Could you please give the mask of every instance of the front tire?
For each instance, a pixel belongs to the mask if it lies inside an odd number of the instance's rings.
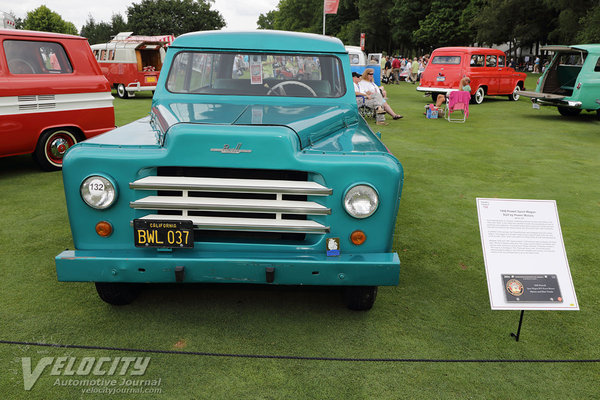
[[[573,117],[578,116],[581,112],[582,110],[580,109],[565,107],[560,106],[556,108],[558,108],[558,112],[563,116],[568,117]]]
[[[78,142],[76,134],[72,129],[64,128],[55,128],[44,132],[39,138],[34,155],[35,160],[44,171],[55,171],[61,169],[64,155],[69,148]]]
[[[508,96],[509,101],[518,101],[520,97],[520,86],[517,85],[514,89],[512,93]]]
[[[472,100],[474,104],[478,104],[478,105],[482,103],[484,99],[485,95],[485,91],[483,87],[479,87],[474,95],[473,94]]]
[[[376,299],[377,293],[377,286],[348,286],[344,287],[343,298],[345,304],[349,309],[359,311],[366,311],[371,309]]]
[[[126,305],[132,302],[138,297],[140,290],[140,286],[132,283],[117,283],[95,282],[96,289],[99,296],[103,301],[112,305]]]
[[[126,89],[124,84],[118,84],[117,87],[116,92],[117,90],[117,96],[122,99],[126,99],[129,98],[129,93]]]

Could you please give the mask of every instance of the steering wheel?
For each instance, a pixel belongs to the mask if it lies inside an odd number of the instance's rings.
[[[300,86],[308,91],[313,97],[317,97],[316,93],[311,87],[304,83],[297,81],[283,81],[270,88],[266,95],[270,95],[273,93],[277,90],[280,93],[278,94],[283,96],[287,95],[283,87],[286,85],[295,85]]]
[[[16,58],[9,61],[8,62],[9,71],[13,74],[35,74],[35,71],[32,65],[27,61],[20,58]]]

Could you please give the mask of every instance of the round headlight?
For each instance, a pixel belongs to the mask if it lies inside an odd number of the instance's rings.
[[[365,218],[370,216],[377,210],[379,203],[378,193],[370,186],[360,184],[362,185],[357,185],[349,189],[346,194],[344,200],[344,206],[346,211],[352,216],[356,218]]]
[[[95,175],[86,178],[81,184],[80,191],[82,197],[86,204],[95,209],[105,209],[111,206],[116,199],[116,189],[112,182],[104,177]]]

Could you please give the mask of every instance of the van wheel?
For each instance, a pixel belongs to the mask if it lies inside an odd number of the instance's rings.
[[[34,159],[44,171],[53,171],[61,169],[64,155],[69,148],[78,142],[76,134],[72,129],[62,128],[56,128],[44,132],[39,139],[34,154]]]
[[[508,96],[508,99],[511,101],[518,101],[520,97],[520,87],[517,85],[514,89],[512,93]]]
[[[580,114],[582,110],[581,109],[565,107],[559,106],[558,109],[559,113],[563,116],[568,117],[572,117],[576,116]]]
[[[366,311],[371,309],[375,301],[377,294],[377,286],[348,286],[344,287],[343,298],[345,304],[349,309],[359,311]]]
[[[481,104],[483,102],[485,95],[485,91],[483,87],[479,87],[476,92],[473,96],[472,99],[473,103],[477,104]]]
[[[119,98],[123,99],[127,99],[129,96],[129,94],[126,89],[124,85],[125,84],[118,84],[117,87],[117,94]]]
[[[140,287],[138,284],[128,283],[117,283],[95,282],[95,287],[100,298],[107,303],[114,305],[127,305],[134,301],[138,296],[140,292]]]

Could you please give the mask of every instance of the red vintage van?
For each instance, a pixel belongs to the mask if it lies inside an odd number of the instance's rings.
[[[422,74],[420,84],[416,90],[432,95],[434,103],[439,94],[446,94],[451,91],[458,90],[459,83],[463,76],[468,76],[470,80],[472,102],[478,104],[482,103],[486,95],[507,95],[510,100],[519,100],[519,91],[525,89],[525,73],[517,72],[512,68],[507,66],[505,53],[497,49],[474,47],[445,47],[434,50],[427,66]]]
[[[76,143],[115,128],[113,98],[107,81],[94,58],[87,40],[82,37],[62,34],[17,30],[0,30],[0,115],[0,157],[31,153],[44,171],[61,169],[63,156],[69,147]]]
[[[116,89],[118,97],[125,98],[134,97],[137,91],[154,91],[156,86],[165,56],[166,49],[174,39],[174,35],[156,36],[135,36],[130,32],[121,32],[110,42],[102,44],[95,44],[91,46],[93,52],[101,68],[102,72],[109,81],[110,85]]]

